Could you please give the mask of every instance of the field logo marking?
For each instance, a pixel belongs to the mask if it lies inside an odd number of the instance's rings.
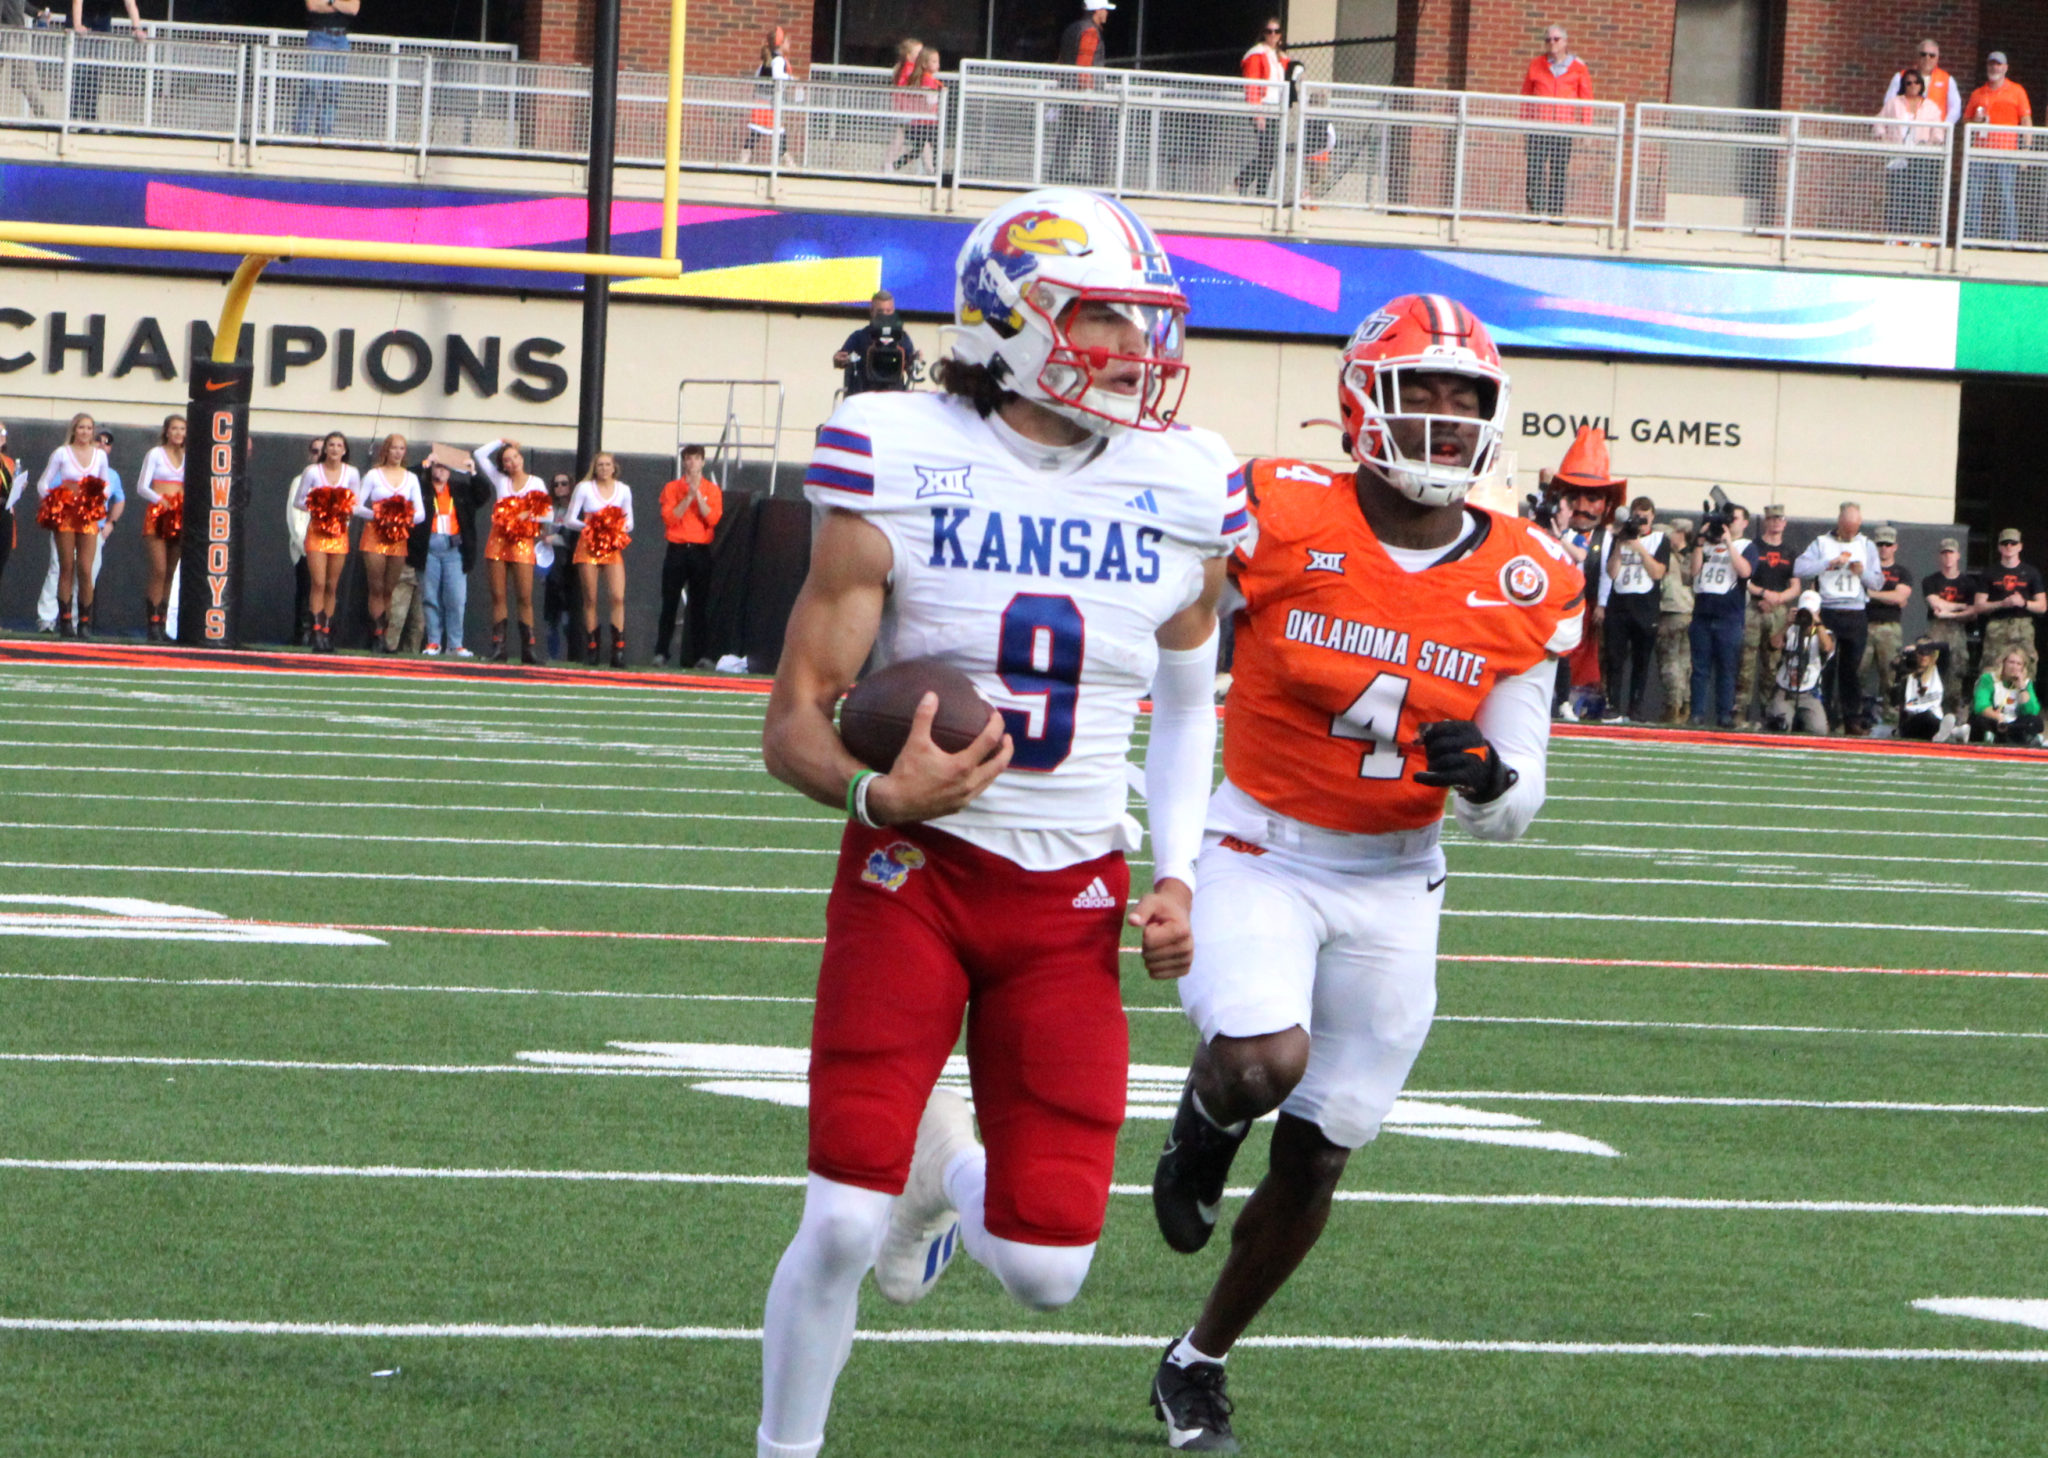
[[[0,894],[0,904],[54,909],[37,911],[0,911],[0,936],[337,946],[387,946],[383,940],[360,933],[322,926],[292,926],[231,920],[222,913],[174,904],[127,897],[83,897],[28,893]]]
[[[691,1083],[696,1091],[799,1108],[808,1107],[809,1050],[765,1045],[611,1042],[607,1052],[521,1051],[515,1055],[516,1062],[546,1067],[666,1072],[705,1081]],[[1619,1158],[1621,1152],[1603,1142],[1563,1131],[1544,1129],[1538,1119],[1444,1103],[1398,1098],[1384,1123],[1386,1131],[1410,1136]],[[1171,1121],[1187,1071],[1181,1066],[1134,1064],[1129,1067],[1126,1119]],[[971,1098],[965,1057],[948,1058],[940,1082]]]
[[[1913,1301],[1912,1305],[1917,1309],[1937,1314],[2013,1324],[2048,1331],[2048,1299],[1979,1298],[1930,1298]]]

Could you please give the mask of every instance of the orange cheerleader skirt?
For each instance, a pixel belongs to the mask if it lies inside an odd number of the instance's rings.
[[[486,543],[485,558],[493,561],[532,564],[534,560],[534,540],[530,538],[521,540],[509,537],[493,526]]]
[[[361,548],[364,552],[393,557],[403,557],[407,555],[409,541],[402,539],[394,543],[385,541],[372,527],[362,534]]]
[[[145,514],[144,534],[149,537],[160,539],[168,546],[174,546],[179,542],[182,532],[182,489],[162,493],[163,499],[149,505]]]
[[[315,553],[346,556],[350,549],[347,531],[331,535],[321,532],[309,525],[305,542],[305,551],[310,554]]]
[[[619,561],[624,548],[617,548],[605,553],[593,553],[589,550],[588,541],[589,534],[587,530],[580,535],[572,560],[576,564],[585,564],[604,566]]]

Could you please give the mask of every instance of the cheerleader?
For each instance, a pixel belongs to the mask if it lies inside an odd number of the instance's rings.
[[[313,616],[312,650],[316,653],[332,653],[331,624],[338,586],[349,551],[349,521],[361,491],[361,479],[355,468],[347,462],[347,438],[338,430],[323,438],[320,458],[302,473],[291,506],[310,515],[304,549],[310,577],[309,606]]]
[[[136,482],[139,495],[148,504],[144,525],[144,542],[148,571],[146,592],[147,642],[165,642],[168,599],[182,534],[187,422],[183,416],[174,414],[165,419],[157,443],[146,455]]]
[[[58,630],[62,636],[90,637],[94,594],[93,567],[98,545],[98,521],[107,514],[106,477],[109,467],[107,453],[95,443],[96,423],[90,413],[73,416],[66,442],[53,452],[38,483],[38,522],[53,534],[58,564]],[[76,630],[71,616],[75,583],[78,603]]]
[[[507,576],[511,578],[517,602],[520,662],[531,665],[539,661],[535,652],[532,597],[536,539],[545,516],[547,492],[542,480],[527,473],[522,447],[514,440],[495,440],[474,451],[474,459],[496,494],[491,526],[485,549],[493,625],[490,661],[506,660]],[[534,511],[523,513],[506,503],[530,493],[538,493]]]
[[[594,666],[600,663],[598,592],[601,580],[609,592],[610,641],[608,657],[612,668],[625,667],[624,609],[626,588],[623,550],[630,542],[634,521],[631,490],[617,475],[616,461],[610,452],[600,452],[593,459],[590,476],[575,487],[564,522],[580,531],[574,557],[581,585],[585,634],[585,661]]]
[[[387,649],[388,612],[393,590],[405,566],[412,528],[425,521],[425,508],[419,480],[404,464],[409,442],[404,436],[393,432],[380,441],[353,514],[367,523],[361,535],[371,629],[370,652],[375,653]]]

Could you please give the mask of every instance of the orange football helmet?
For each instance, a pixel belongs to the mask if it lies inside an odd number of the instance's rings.
[[[1461,304],[1442,295],[1427,294],[1396,297],[1357,326],[1342,356],[1339,401],[1347,448],[1356,461],[1371,467],[1406,497],[1429,507],[1462,502],[1476,480],[1493,470],[1498,460],[1509,412],[1509,383],[1498,352],[1483,325]],[[1478,418],[1408,412],[1401,407],[1402,377],[1446,373],[1471,377],[1479,388]],[[1437,461],[1433,448],[1441,431],[1477,426],[1479,437],[1468,462]],[[1411,421],[1422,423],[1421,458],[1407,456],[1395,437],[1394,424]]]

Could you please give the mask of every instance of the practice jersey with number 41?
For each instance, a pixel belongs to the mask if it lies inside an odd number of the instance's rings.
[[[1225,726],[1225,772],[1230,781],[1270,810],[1333,831],[1376,834],[1422,828],[1442,818],[1446,793],[1413,780],[1428,763],[1416,736],[1421,725],[1445,719],[1474,719],[1492,685],[1575,649],[1582,631],[1584,578],[1555,540],[1523,520],[1467,505],[1467,537],[1434,563],[1412,573],[1393,560],[1368,525],[1357,501],[1354,476],[1291,460],[1255,460],[1248,467],[1253,528],[1230,556],[1231,577],[1243,598]]]
[[[877,664],[933,656],[963,671],[1004,718],[1015,745],[1010,768],[965,811],[931,823],[941,828],[1105,830],[1121,824],[1128,796],[1126,769],[1132,725],[1157,668],[1159,627],[1200,597],[1206,561],[1223,556],[1247,525],[1243,482],[1221,437],[1190,427],[1112,435],[1089,463],[1064,473],[1036,470],[1019,458],[967,401],[936,393],[868,393],[845,399],[821,432],[804,487],[813,505],[857,513],[888,536],[894,567],[877,642]]]

